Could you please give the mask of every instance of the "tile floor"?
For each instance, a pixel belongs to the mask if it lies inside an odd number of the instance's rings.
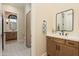
[[[15,39],[14,41],[9,41],[7,42],[4,50],[2,54],[4,56],[30,56],[31,52],[30,53],[31,49],[29,48],[27,48],[24,42],[25,41],[19,42],[18,43]]]

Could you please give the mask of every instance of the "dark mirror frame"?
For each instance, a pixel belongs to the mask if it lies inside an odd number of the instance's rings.
[[[74,10],[72,9],[68,9],[68,10],[63,11],[56,14],[56,31],[61,31],[72,32],[74,29]],[[57,15],[64,12],[70,11],[71,10],[72,10],[72,30],[57,30]]]
[[[16,15],[12,15],[12,14],[8,16],[8,19],[17,19],[17,16]]]

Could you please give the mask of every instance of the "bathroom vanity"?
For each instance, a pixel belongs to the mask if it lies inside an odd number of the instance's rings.
[[[54,35],[49,35],[49,33],[46,37],[47,45],[47,55],[50,56],[78,56],[79,54],[79,39],[78,41],[79,38],[77,37],[72,38],[74,37],[61,36],[59,35],[60,36],[56,35],[58,36]]]
[[[4,19],[5,23],[4,31],[5,39],[6,41],[15,40],[17,40],[17,14],[12,12],[6,11],[5,12],[5,21]]]
[[[17,32],[5,32],[5,35],[6,41],[15,40],[17,40]]]
[[[56,27],[55,32],[57,33],[52,34],[54,33],[47,33],[46,40],[47,38],[46,42],[47,40],[47,55],[50,56],[78,56],[79,54],[79,33],[75,33],[78,35],[74,35],[74,32],[73,35],[71,34],[68,35],[68,33],[74,31],[74,10],[72,9],[67,9],[69,10],[65,10],[60,12],[56,14]]]

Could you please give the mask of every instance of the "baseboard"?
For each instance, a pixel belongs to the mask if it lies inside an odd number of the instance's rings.
[[[47,52],[46,52],[41,55],[43,56],[47,56]]]

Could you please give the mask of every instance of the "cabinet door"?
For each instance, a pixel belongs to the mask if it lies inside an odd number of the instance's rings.
[[[51,56],[55,56],[56,54],[56,45],[53,39],[51,38],[49,39],[47,39],[47,55]]]
[[[63,48],[62,45],[63,44],[57,43],[56,44],[56,56],[62,56],[63,55],[62,48]]]
[[[63,56],[77,56],[78,54],[78,49],[76,48],[64,45],[62,45],[62,50]]]

